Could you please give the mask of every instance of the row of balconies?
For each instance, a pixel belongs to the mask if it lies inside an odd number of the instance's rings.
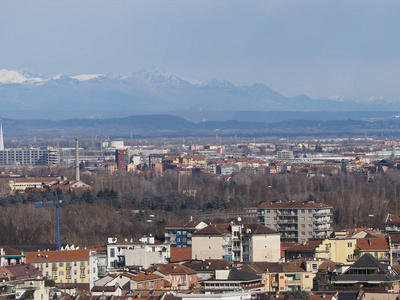
[[[294,226],[281,226],[277,228],[279,229],[277,230],[282,231],[298,231],[298,228]]]

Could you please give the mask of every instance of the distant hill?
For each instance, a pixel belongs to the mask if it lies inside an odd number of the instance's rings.
[[[61,134],[67,138],[77,137],[110,136],[114,138],[129,138],[132,132],[134,138],[164,137],[215,136],[217,129],[220,136],[300,136],[363,136],[366,129],[369,135],[387,135],[396,136],[400,135],[400,119],[394,118],[370,121],[349,119],[324,121],[320,120],[291,120],[276,122],[246,122],[233,120],[223,121],[190,122],[183,118],[166,114],[167,115],[141,115],[122,118],[96,119],[71,119],[54,121],[41,119],[2,119],[5,139],[14,138],[25,138],[40,137],[46,139],[60,138]]]

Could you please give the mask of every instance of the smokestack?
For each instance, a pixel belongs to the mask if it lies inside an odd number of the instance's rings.
[[[79,139],[77,138],[75,139],[76,145],[76,154],[75,171],[75,176],[77,181],[80,181],[80,177],[79,164]]]

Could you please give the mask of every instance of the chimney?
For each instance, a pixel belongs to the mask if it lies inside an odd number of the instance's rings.
[[[76,149],[76,154],[75,171],[75,176],[77,181],[80,181],[79,163],[79,139],[77,138],[75,139]]]

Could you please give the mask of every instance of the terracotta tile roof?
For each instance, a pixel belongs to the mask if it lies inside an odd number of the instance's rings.
[[[393,234],[389,234],[390,240],[391,238],[391,243],[400,243],[400,233],[391,233]]]
[[[325,272],[329,271],[331,272],[335,270],[337,265],[339,265],[335,262],[330,261],[326,261],[324,262],[320,265],[318,269],[321,270]]]
[[[114,286],[92,286],[94,287],[90,290],[93,292],[114,292],[116,291],[118,287]]]
[[[31,252],[27,252],[26,261],[28,263],[56,262],[77,261],[84,261],[89,260],[89,249],[79,249],[77,250],[52,251]]]
[[[384,238],[361,238],[356,240],[356,244],[359,249],[365,251],[383,250],[387,251],[389,250],[388,239]]]
[[[21,253],[22,251],[6,246],[0,246],[0,248],[2,248],[5,254],[5,255],[9,256],[7,255],[21,255]]]
[[[294,246],[286,249],[285,251],[302,252],[312,252],[323,242],[320,240],[314,241],[310,241],[310,240],[305,242]]]
[[[42,275],[40,271],[32,265],[28,263],[29,264],[21,264],[5,266],[16,280],[25,279],[31,278],[42,277]]]
[[[200,224],[201,222],[202,221],[197,221],[193,220],[185,224],[185,228],[194,228]]]
[[[305,272],[305,270],[300,266],[302,262],[301,260],[294,260],[290,262],[287,262],[281,263],[283,270],[286,273],[290,273]]]
[[[275,203],[269,202],[264,202],[259,205],[258,208],[275,209],[283,209],[302,208],[309,208],[307,209],[314,208],[329,208],[331,207],[322,203],[308,202],[293,201],[295,202],[273,202]]]
[[[190,247],[170,247],[170,262],[178,262],[190,260],[192,259],[192,248]]]
[[[185,224],[185,222],[180,220],[172,220],[166,224],[165,227],[183,227]]]
[[[141,272],[136,272],[138,273],[123,273],[122,275],[127,277],[131,279],[132,281],[139,282],[147,281],[162,280],[164,277],[157,275],[153,273],[146,274]]]
[[[347,236],[350,237],[351,237],[356,234],[363,231],[366,231],[370,228],[365,227],[361,227],[359,228],[355,228],[345,229],[346,233],[347,231]]]
[[[0,267],[0,279],[3,280],[1,279],[6,279],[7,281],[9,275],[10,276],[12,275],[8,272],[10,271],[5,267]]]
[[[241,269],[257,274],[274,273],[283,273],[283,268],[281,264],[280,263],[264,262],[251,262],[249,263],[245,263],[241,265]]]
[[[193,274],[197,273],[193,270],[183,265],[177,264],[158,264],[160,265],[156,265],[156,270],[161,273],[165,275],[170,275],[179,274],[177,275],[184,274]]]
[[[244,233],[246,233],[249,228],[251,230],[251,234],[279,234],[278,231],[277,231],[266,226],[262,224],[244,224],[242,231]]]
[[[400,215],[398,215],[388,214],[386,223],[388,224],[399,223],[400,223]]]
[[[37,183],[35,182],[44,183],[42,182],[48,183],[53,181],[57,181],[59,179],[56,177],[38,177],[34,178],[10,178],[10,182],[12,180],[16,182],[17,183],[22,183],[26,182],[29,183]]]
[[[210,225],[192,234],[195,235],[207,235],[205,236],[212,235],[217,235],[215,236],[227,234],[231,233],[230,229],[229,231],[230,224],[210,224]]]

